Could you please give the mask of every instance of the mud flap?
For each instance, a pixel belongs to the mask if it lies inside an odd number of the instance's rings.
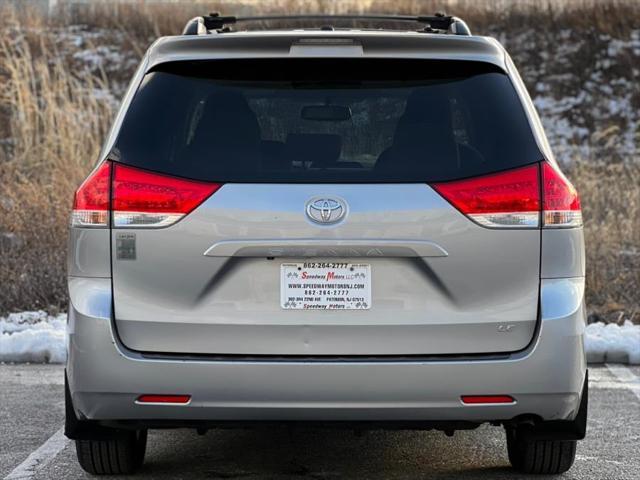
[[[585,378],[581,397],[581,401],[576,418],[570,421],[550,421],[540,422],[533,424],[523,424],[516,427],[518,435],[527,440],[581,440],[585,438],[587,425],[588,401],[588,369],[585,376]]]
[[[82,420],[78,419],[75,413],[69,388],[65,369],[65,436],[72,440],[108,440],[121,438],[127,434],[127,431],[118,429],[101,426],[97,422],[89,420]]]

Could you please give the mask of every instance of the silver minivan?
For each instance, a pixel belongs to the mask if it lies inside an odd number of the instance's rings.
[[[213,15],[190,20],[183,35],[158,39],[147,51],[130,85],[94,170],[76,192],[71,222],[68,273],[69,295],[66,435],[76,441],[79,464],[92,474],[131,473],[143,463],[148,429],[184,427],[196,429],[286,423],[365,429],[438,429],[447,433],[488,423],[505,427],[509,460],[517,471],[548,474],[567,471],[573,463],[577,441],[585,437],[587,410],[587,377],[583,338],[585,326],[584,289],[585,263],[580,199],[555,162],[534,107],[508,54],[495,39],[471,35],[463,20],[447,16],[392,18],[419,25],[419,31],[323,27],[252,31],[229,28],[244,19]],[[333,25],[344,18],[324,18]]]

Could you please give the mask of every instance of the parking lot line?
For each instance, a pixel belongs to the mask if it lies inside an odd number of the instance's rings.
[[[26,460],[19,465],[6,476],[4,480],[22,480],[34,478],[38,471],[45,466],[52,460],[65,448],[69,441],[64,434],[64,426],[57,431],[43,444],[36,450],[29,455]]]
[[[625,387],[634,393],[636,397],[640,400],[640,379],[628,368],[622,365],[605,364],[609,371],[620,381],[624,383]]]

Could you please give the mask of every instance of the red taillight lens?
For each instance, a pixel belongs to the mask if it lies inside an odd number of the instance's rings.
[[[104,162],[84,181],[75,193],[71,221],[72,226],[81,227],[108,227],[110,202],[111,162]]]
[[[539,177],[539,166],[536,164],[512,170],[465,180],[456,181],[433,184],[433,188],[459,210],[483,226],[503,228],[513,227],[518,228],[537,228],[540,224],[540,213],[541,207]]]
[[[75,227],[107,227],[109,223],[109,214],[113,212],[113,227],[163,227],[173,224],[189,213],[220,188],[222,184],[201,182],[168,176],[110,162],[103,162],[84,182],[75,193],[71,223]]]
[[[208,183],[178,178],[116,164],[114,167],[112,201],[114,227],[164,227],[174,223],[193,210],[222,186],[216,183]]]
[[[137,398],[136,402],[146,404],[179,404],[184,405],[189,403],[191,399],[191,395],[142,395]]]
[[[459,210],[481,225],[496,228],[536,228],[540,226],[540,214],[542,210],[542,226],[547,228],[562,227],[578,227],[582,225],[582,218],[579,198],[575,189],[562,173],[549,163],[543,162],[539,165],[532,165],[508,171],[465,180],[440,183],[431,186]]]
[[[508,404],[515,403],[515,399],[508,395],[479,395],[475,396],[462,396],[461,399],[464,404]]]
[[[577,191],[564,175],[547,162],[543,162],[542,167],[543,201],[543,209],[544,211],[543,222],[544,227],[576,227],[582,225],[582,218],[580,202]]]

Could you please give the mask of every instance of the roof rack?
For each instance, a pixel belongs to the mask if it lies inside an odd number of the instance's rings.
[[[325,15],[321,14],[301,15],[278,15],[237,17],[233,16],[224,16],[217,12],[204,16],[199,16],[192,19],[187,23],[183,31],[183,35],[205,35],[214,31],[218,33],[231,32],[229,25],[243,23],[269,21],[316,21],[320,20],[335,21],[375,21],[410,22],[422,24],[423,28],[417,31],[428,33],[446,33],[458,35],[471,35],[470,29],[462,19],[439,12],[432,16],[388,15],[379,14],[359,15]],[[324,30],[333,30],[333,26],[330,24],[320,27]]]

